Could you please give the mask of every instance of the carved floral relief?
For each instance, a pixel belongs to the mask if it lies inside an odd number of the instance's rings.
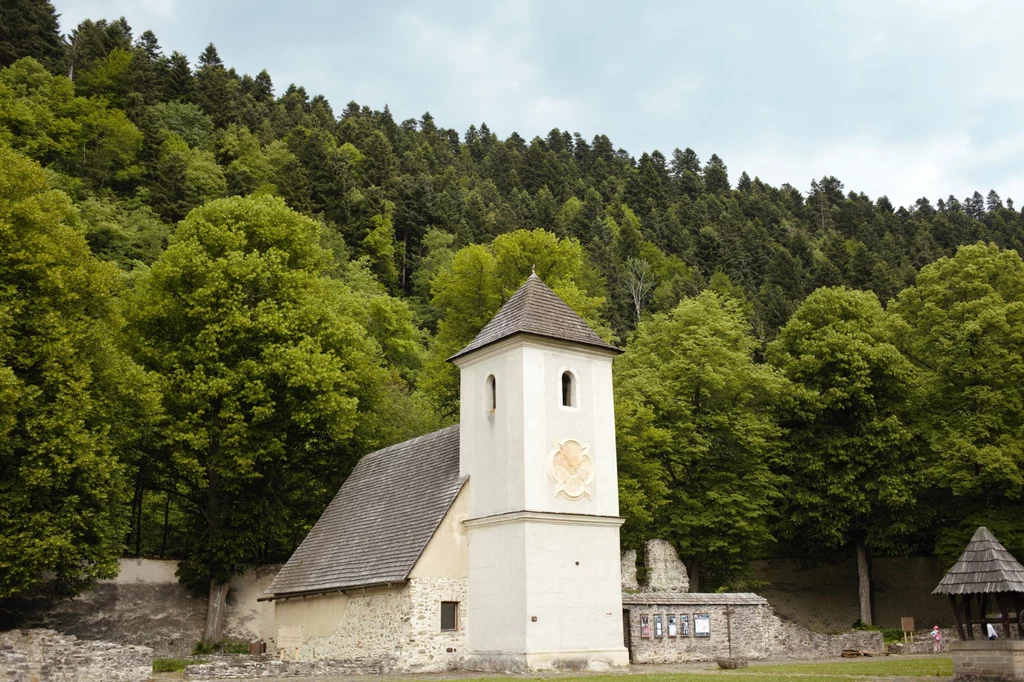
[[[591,487],[594,480],[594,464],[589,452],[590,445],[581,443],[573,437],[555,441],[555,447],[548,455],[548,472],[551,479],[555,484],[554,496],[562,495],[569,499],[574,500],[585,496],[592,500]]]

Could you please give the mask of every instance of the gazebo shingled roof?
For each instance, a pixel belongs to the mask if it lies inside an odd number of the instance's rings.
[[[996,539],[986,527],[979,527],[963,553],[942,579],[932,594],[962,595],[1014,592],[1024,593],[1024,568]]]

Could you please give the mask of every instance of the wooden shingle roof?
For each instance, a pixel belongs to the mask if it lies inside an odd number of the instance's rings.
[[[405,581],[467,479],[459,475],[459,426],[455,425],[366,455],[360,461],[323,514],[264,593],[271,599],[344,589],[401,583]]]
[[[979,527],[963,553],[942,579],[932,594],[961,595],[1006,592],[1024,592],[1024,568],[996,539],[986,527]]]
[[[534,272],[528,278],[470,344],[448,359],[452,360],[516,334],[528,334],[582,344],[621,353],[619,348],[603,340],[556,294]]]

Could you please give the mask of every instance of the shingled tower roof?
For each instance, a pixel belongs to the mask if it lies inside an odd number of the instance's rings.
[[[263,600],[353,588],[401,583],[405,581],[467,479],[459,473],[459,426],[456,425],[364,455],[321,517],[267,589]]]
[[[986,527],[979,527],[960,558],[942,579],[932,594],[964,595],[1006,592],[1024,592],[1024,568],[996,539]]]
[[[448,359],[452,360],[516,334],[527,334],[578,343],[621,353],[619,348],[603,340],[556,294],[534,272],[504,305],[490,322],[485,326],[471,343]]]

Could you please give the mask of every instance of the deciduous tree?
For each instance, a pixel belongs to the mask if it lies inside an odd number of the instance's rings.
[[[773,541],[769,526],[779,494],[779,477],[771,470],[781,454],[783,433],[772,414],[787,385],[773,368],[753,362],[757,345],[744,312],[737,302],[708,291],[682,302],[675,309],[642,322],[623,356],[616,361],[615,390],[621,512],[628,519],[625,535],[633,543],[658,535],[673,542],[688,567],[691,591],[699,591],[705,584],[721,585],[749,565],[749,560]]]
[[[788,456],[783,470],[788,479],[784,494],[783,532],[816,559],[843,548],[854,549],[858,565],[861,622],[872,624],[868,561],[870,548],[892,548],[913,526],[913,512],[920,481],[921,463],[911,424],[916,375],[913,366],[892,342],[892,330],[874,293],[841,288],[821,288],[807,297],[767,350],[768,361],[780,369],[796,388],[785,423],[790,432]]]

